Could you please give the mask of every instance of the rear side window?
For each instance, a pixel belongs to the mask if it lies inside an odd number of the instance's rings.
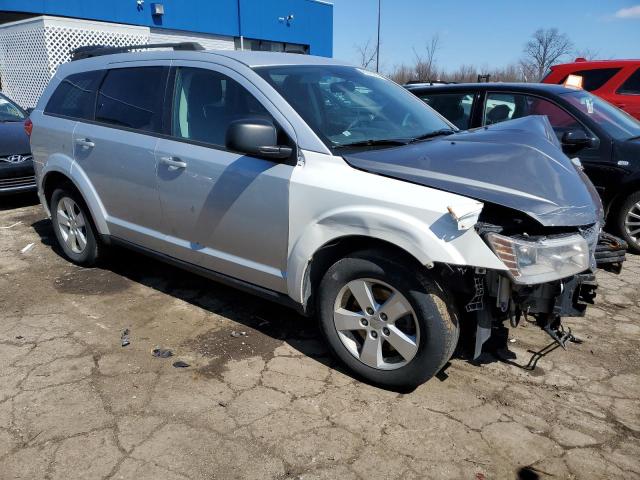
[[[96,114],[96,121],[138,130],[158,133],[162,131],[162,111],[164,91],[166,86],[167,69],[163,67],[136,67],[109,70],[99,90]]]
[[[597,90],[607,83],[610,79],[620,71],[620,68],[605,68],[601,69],[583,70],[574,72],[571,74],[583,77],[583,89],[589,91]],[[558,84],[563,84],[566,80],[568,76],[565,76]]]
[[[464,130],[470,128],[470,121],[473,103],[473,94],[469,93],[453,93],[449,94],[426,94],[420,95],[421,99],[452,123],[460,129]]]
[[[623,84],[616,93],[623,94],[640,95],[640,68],[638,68]]]
[[[45,108],[45,113],[64,116],[79,119],[83,119],[92,120],[94,115],[95,97],[96,88],[102,76],[103,71],[91,71],[71,75],[65,78],[56,89],[49,100]]]

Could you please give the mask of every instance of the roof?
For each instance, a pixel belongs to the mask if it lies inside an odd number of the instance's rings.
[[[296,65],[348,65],[350,64],[325,57],[301,54],[257,51],[217,50],[179,50],[171,51],[150,50],[137,52],[106,54],[86,59],[78,60],[72,63],[78,63],[92,61],[100,62],[100,58],[116,62],[142,60],[172,59],[203,60],[202,56],[222,56],[239,62],[249,67]]]
[[[640,65],[640,59],[611,59],[609,60],[580,60],[561,64],[553,65],[550,69],[570,67],[579,67],[579,70],[593,68],[603,68],[617,66]]]
[[[289,65],[350,65],[347,63],[325,57],[292,53],[286,53],[255,51],[221,50],[217,51],[211,50],[201,52],[205,54],[221,55],[238,61],[250,67]]]
[[[412,91],[420,90],[421,91],[462,91],[475,90],[516,91],[544,93],[561,94],[573,91],[575,90],[562,85],[537,83],[516,83],[490,82],[488,83],[464,83],[440,85],[422,84],[415,84],[405,85],[406,88]]]

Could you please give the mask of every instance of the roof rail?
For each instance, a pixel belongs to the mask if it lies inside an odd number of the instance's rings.
[[[71,59],[72,61],[106,55],[131,52],[134,50],[141,50],[165,48],[172,48],[173,50],[190,51],[204,50],[203,46],[199,43],[195,42],[182,42],[178,43],[161,43],[155,44],[133,45],[120,47],[116,47],[100,45],[85,46],[77,48],[71,51]]]

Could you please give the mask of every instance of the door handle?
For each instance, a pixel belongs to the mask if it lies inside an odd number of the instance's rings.
[[[168,156],[166,157],[161,157],[160,159],[160,163],[168,166],[170,170],[182,169],[187,167],[187,163],[175,157]]]
[[[90,149],[95,147],[95,143],[89,139],[87,138],[81,138],[75,140],[75,143],[80,146],[84,148]]]

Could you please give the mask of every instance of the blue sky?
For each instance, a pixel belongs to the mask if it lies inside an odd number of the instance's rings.
[[[437,57],[439,67],[454,69],[463,64],[496,67],[517,61],[528,38],[538,28],[555,27],[569,36],[578,49],[597,50],[602,58],[640,58],[640,0],[536,0],[532,1],[510,0],[487,0],[483,1],[461,0],[382,0],[381,65],[383,71],[388,71],[401,62],[410,63],[414,57],[412,48],[421,49],[435,32],[439,35],[441,46]],[[354,45],[366,43],[367,39],[376,42],[377,0],[334,0],[334,57],[354,62],[358,59]]]

